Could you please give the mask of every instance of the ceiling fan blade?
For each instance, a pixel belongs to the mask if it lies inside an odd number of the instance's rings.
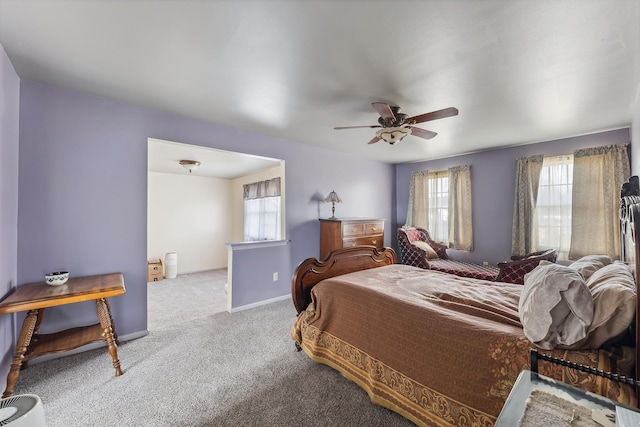
[[[380,114],[380,116],[386,119],[389,118],[394,120],[396,119],[394,114],[391,108],[388,104],[380,102],[374,102],[370,105]]]
[[[378,125],[371,125],[367,126],[348,126],[338,127],[334,127],[334,130],[354,129],[357,128],[379,128],[382,126]]]
[[[419,137],[425,139],[429,139],[434,138],[437,134],[438,133],[427,130],[411,126],[411,135]]]
[[[411,117],[405,120],[405,122],[413,121],[415,123],[422,123],[428,121],[449,117],[458,115],[458,111],[455,107],[451,107],[435,111],[428,113]]]
[[[382,139],[376,136],[372,140],[368,142],[368,144],[372,144],[376,143]]]

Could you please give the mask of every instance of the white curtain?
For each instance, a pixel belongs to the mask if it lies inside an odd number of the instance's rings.
[[[608,255],[616,260],[620,255],[619,197],[622,184],[627,181],[630,175],[630,165],[628,153],[628,144],[583,149],[574,151],[571,246],[569,259],[577,259],[583,256],[594,254]]]
[[[543,163],[543,155],[536,155],[528,157],[519,157],[517,160],[512,233],[512,254],[517,255],[523,255],[537,251],[537,240],[535,232],[536,228],[534,222],[540,175]]]
[[[268,180],[243,185],[244,197],[244,241],[276,240],[280,239],[281,233],[281,217],[280,210],[281,202],[280,177]]]
[[[408,207],[406,225],[418,228],[429,229],[428,224],[428,196],[427,192],[428,184],[428,171],[424,170],[420,170],[411,172]]]
[[[449,197],[448,201],[449,223],[449,247],[460,250],[469,251],[473,250],[472,204],[471,183],[471,165],[463,165],[449,168]]]

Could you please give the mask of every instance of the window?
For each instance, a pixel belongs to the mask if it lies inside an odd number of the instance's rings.
[[[607,255],[615,260],[620,256],[619,193],[622,185],[630,176],[629,143],[598,147],[591,147],[575,150],[572,155],[546,158],[540,155],[518,158],[516,178],[516,196],[514,204],[514,220],[512,230],[512,250],[514,254],[521,255],[541,249],[552,248],[558,250],[558,258],[562,260],[575,260],[587,255],[598,254]],[[534,183],[538,183],[537,194],[533,194]]]
[[[429,231],[431,238],[437,241],[448,245],[449,231],[449,214],[448,210],[449,194],[449,175],[448,171],[440,171],[436,172],[432,172],[428,174],[428,217]]]
[[[558,250],[558,259],[567,260],[571,242],[572,195],[573,179],[573,155],[564,155],[566,156],[545,157],[540,174],[538,194],[535,212],[535,223],[537,227],[537,245],[539,249],[545,249],[554,248]]]
[[[453,249],[467,251],[473,250],[472,206],[471,187],[471,165],[462,165],[451,167],[446,171],[429,172],[425,170],[412,171],[409,192],[409,200],[406,223],[408,226],[427,229],[433,239]]]
[[[281,237],[281,211],[280,178],[275,178],[270,180],[244,185],[244,241],[279,240]]]
[[[249,200],[245,200],[244,205],[245,210],[244,215],[245,219],[244,236],[244,241],[276,240],[280,240],[280,196],[275,196]]]

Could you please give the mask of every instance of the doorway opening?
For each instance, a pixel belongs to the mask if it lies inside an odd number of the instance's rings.
[[[205,313],[230,310],[230,292],[225,288],[228,282],[228,252],[227,243],[244,242],[244,207],[243,186],[249,183],[279,177],[282,183],[281,210],[282,231],[284,228],[284,160],[261,157],[175,142],[148,138],[147,224],[147,259],[152,262],[160,260],[163,264],[165,276],[167,271],[166,254],[172,252],[171,261],[176,263],[173,275],[158,282],[148,282],[148,298],[147,321],[149,330],[157,323],[156,312],[167,317],[170,310],[177,316],[193,318],[199,310],[198,305],[202,305]],[[191,160],[199,163],[196,168],[187,168],[181,165],[180,160]]]

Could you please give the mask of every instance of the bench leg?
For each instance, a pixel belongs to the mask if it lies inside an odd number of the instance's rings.
[[[1,398],[6,398],[13,395],[14,387],[17,380],[28,348],[31,342],[32,337],[37,326],[39,326],[44,309],[37,309],[35,310],[29,310],[22,326],[16,346],[16,352],[9,372],[7,376],[6,384],[6,388]]]
[[[120,366],[120,362],[117,353],[117,342],[114,336],[114,331],[112,319],[109,306],[104,298],[96,299],[97,311],[100,323],[103,330],[103,335],[107,344],[109,352],[112,358],[113,366],[115,370],[115,376],[121,376],[123,373]]]

